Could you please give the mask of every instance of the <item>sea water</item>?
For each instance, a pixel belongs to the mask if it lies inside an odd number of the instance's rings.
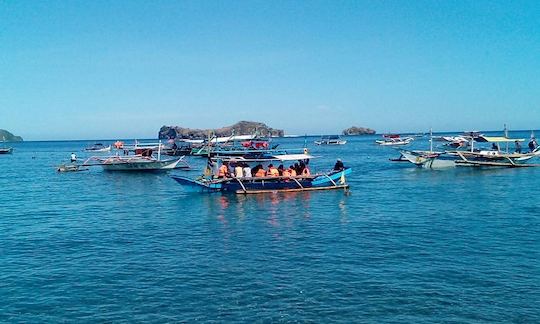
[[[423,170],[409,164],[388,161],[399,156],[395,149],[375,146],[373,136],[345,138],[350,142],[343,146],[314,146],[315,138],[277,139],[282,147],[303,147],[305,141],[311,153],[319,158],[312,160],[312,170],[329,170],[338,157],[354,170],[347,180],[352,187],[349,196],[343,191],[314,192],[244,196],[186,193],[168,174],[105,172],[98,168],[76,173],[58,173],[55,168],[73,152],[84,158],[82,150],[90,141],[16,143],[13,155],[0,156],[0,322],[322,322],[422,323],[445,322],[503,322],[526,323],[540,322],[540,216],[539,207],[540,168],[478,170],[471,168]],[[188,157],[194,171],[173,171],[177,174],[195,177],[201,173],[205,159]],[[426,149],[430,146],[426,138],[417,138],[412,147]]]

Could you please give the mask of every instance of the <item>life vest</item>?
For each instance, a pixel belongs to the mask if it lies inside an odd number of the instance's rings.
[[[302,174],[304,176],[308,176],[310,175],[310,171],[308,167],[307,166],[303,169]]]
[[[269,176],[277,176],[275,177],[279,176],[279,172],[276,168],[272,167],[273,168],[269,168],[267,174]]]
[[[218,171],[218,177],[224,177],[222,178],[226,177],[226,176],[228,172],[228,167],[225,165],[221,165]]]
[[[284,169],[286,170],[283,170],[282,176],[285,177],[290,177],[291,175],[291,174],[288,169]]]
[[[294,177],[297,176],[296,170],[292,169],[289,169],[290,176]]]
[[[261,168],[256,172],[255,176],[258,177],[265,177],[266,175],[266,171],[262,168]]]

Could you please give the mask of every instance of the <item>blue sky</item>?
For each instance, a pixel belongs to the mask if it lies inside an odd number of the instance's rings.
[[[215,128],[243,120],[261,121],[292,134],[336,133],[352,125],[370,127],[380,132],[427,131],[431,126],[436,130],[501,129],[505,123],[512,129],[540,129],[540,1],[181,1],[1,1],[0,6],[0,126],[28,139],[63,139],[155,137],[161,125],[179,125],[188,127]]]

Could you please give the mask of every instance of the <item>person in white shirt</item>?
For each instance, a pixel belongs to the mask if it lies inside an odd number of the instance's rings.
[[[234,173],[236,178],[242,178],[243,176],[243,169],[241,164],[239,163],[237,163],[234,169]]]
[[[250,167],[245,162],[243,165],[243,176],[246,178],[251,178],[252,176],[252,172]]]
[[[76,157],[75,153],[71,153],[71,157],[70,159],[72,163],[77,161],[77,155]]]

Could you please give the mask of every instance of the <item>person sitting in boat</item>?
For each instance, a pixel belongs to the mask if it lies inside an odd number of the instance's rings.
[[[332,170],[337,171],[343,171],[345,168],[343,163],[341,159],[337,159],[336,164],[335,162],[334,169]]]
[[[304,164],[303,167],[302,172],[302,176],[310,176],[311,174],[310,170],[308,166],[309,165]]]
[[[75,153],[71,153],[70,161],[73,163],[77,161],[77,157]]]
[[[294,164],[294,169],[296,173],[297,174],[301,174],[301,172],[300,165],[297,163]]]
[[[252,171],[248,164],[244,163],[243,164],[243,174],[244,178],[251,178],[252,176]]]
[[[515,153],[521,154],[522,153],[522,149],[521,145],[517,139],[515,142]]]
[[[499,148],[497,144],[495,143],[493,143],[492,146],[492,150],[497,151],[499,151]]]
[[[296,177],[297,175],[297,173],[293,165],[291,165],[288,170],[291,177]]]
[[[228,164],[229,163],[225,162],[219,167],[218,172],[218,178],[225,178],[229,177],[229,173]]]
[[[534,137],[532,137],[529,143],[528,144],[528,145],[530,152],[533,152],[536,148],[538,144],[537,143]]]
[[[277,169],[279,173],[279,176],[282,176],[284,171],[284,167],[282,163],[281,165],[279,165]]]
[[[261,164],[260,164],[258,165],[257,165],[254,171],[255,173],[255,177],[264,177],[266,176],[266,172]]]
[[[281,176],[286,177],[290,177],[291,175],[290,169],[282,169],[282,171]],[[279,168],[278,169],[279,171]]]
[[[279,175],[279,171],[272,165],[274,164],[269,164],[268,169],[266,173],[266,176],[273,177],[278,177]]]
[[[242,178],[243,176],[243,168],[241,163],[237,163],[234,169],[234,174],[236,178]]]

